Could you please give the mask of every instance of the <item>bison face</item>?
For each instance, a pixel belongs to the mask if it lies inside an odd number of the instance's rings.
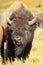
[[[22,28],[20,25],[20,28],[18,24],[18,27],[14,25],[16,25],[14,22],[10,27],[9,25],[9,29],[11,33],[11,38],[13,42],[14,46],[15,44],[15,50],[14,48],[15,52],[16,57],[17,56],[21,54],[22,52],[23,54],[23,50],[24,52],[26,45],[27,47],[27,43],[29,45],[32,40],[32,35],[31,31],[28,30],[28,27],[30,26],[26,25],[24,24],[26,23],[21,22],[25,25],[22,25]],[[16,24],[18,22],[17,20]],[[20,22],[19,21],[19,23],[20,23]],[[13,25],[13,26],[12,27],[12,25]]]
[[[30,30],[31,30],[30,26],[28,24],[28,20],[31,20],[33,16],[31,18],[30,12],[26,13],[28,12],[24,9],[22,9],[18,10],[18,11],[13,13],[10,17],[8,21],[10,22],[9,27],[9,28],[11,34],[11,38],[13,42],[13,43],[15,46],[14,50],[15,52],[15,56],[19,56],[20,54],[24,53],[25,49],[27,46],[28,45],[30,45],[30,43],[32,40],[32,34]],[[30,15],[30,19],[29,17]]]

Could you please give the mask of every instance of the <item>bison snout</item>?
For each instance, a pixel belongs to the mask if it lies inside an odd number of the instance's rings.
[[[15,40],[17,45],[21,45],[22,39],[19,35],[18,37],[15,37],[14,40]]]

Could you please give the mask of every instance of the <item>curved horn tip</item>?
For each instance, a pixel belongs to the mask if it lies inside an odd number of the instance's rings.
[[[8,18],[7,17],[7,22],[10,24],[13,22]]]
[[[34,25],[32,24],[36,23],[36,19],[35,17],[32,21],[28,21],[29,26],[30,25]]]

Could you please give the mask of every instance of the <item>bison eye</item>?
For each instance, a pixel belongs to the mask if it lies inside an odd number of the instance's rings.
[[[9,19],[12,21],[14,17],[15,16],[11,16]]]
[[[11,28],[10,30],[11,34],[13,31]]]

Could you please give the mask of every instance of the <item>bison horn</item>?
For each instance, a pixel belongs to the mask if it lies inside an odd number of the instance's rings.
[[[36,23],[36,16],[32,21],[28,21],[29,26],[30,25],[34,25],[32,24]]]
[[[12,22],[8,17],[7,20],[8,24],[10,24],[10,26]]]

